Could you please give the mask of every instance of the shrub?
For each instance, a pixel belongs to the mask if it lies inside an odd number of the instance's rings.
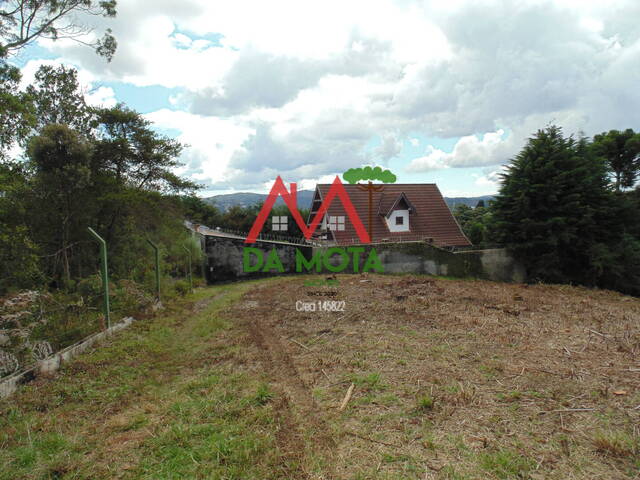
[[[183,280],[177,280],[174,284],[174,288],[177,293],[182,296],[184,296],[188,293],[190,289],[189,284],[187,281]]]
[[[418,398],[417,403],[417,409],[420,411],[428,411],[433,409],[435,403],[433,397],[427,394],[424,395]]]

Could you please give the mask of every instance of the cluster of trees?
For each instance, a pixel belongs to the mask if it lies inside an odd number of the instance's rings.
[[[22,106],[29,113],[22,118],[21,130],[13,133],[11,139],[23,149],[23,159],[10,158],[6,152],[0,168],[0,289],[32,287],[45,283],[66,287],[96,271],[96,248],[86,230],[89,225],[102,234],[109,246],[111,271],[117,276],[142,280],[149,270],[147,236],[164,243],[170,265],[172,257],[183,258],[177,239],[187,243],[188,236],[180,220],[200,206],[192,196],[198,185],[174,175],[182,145],[155,132],[151,124],[138,113],[121,104],[111,108],[89,108],[78,84],[76,71],[65,67],[42,66],[37,72],[34,83],[22,93]]]
[[[115,16],[116,1],[66,0],[12,0],[0,3],[0,294],[10,289],[37,288],[47,285],[72,290],[79,280],[96,273],[98,267],[96,246],[86,230],[90,225],[108,241],[111,277],[144,281],[153,274],[147,237],[163,245],[168,273],[185,267],[183,245],[193,244],[182,224],[184,218],[218,214],[195,196],[198,186],[173,174],[183,147],[176,141],[158,134],[143,116],[121,104],[111,108],[94,108],[88,105],[73,68],[42,66],[27,89],[20,89],[21,71],[9,63],[10,56],[39,38],[75,38],[110,61],[117,44],[109,30],[98,40],[83,21],[89,15]]]
[[[181,201],[185,209],[185,217],[194,222],[212,228],[219,227],[224,230],[248,233],[252,227],[263,205],[263,201],[249,206],[234,205],[223,211],[195,196],[182,196]],[[271,216],[285,216],[289,218],[287,231],[278,231],[274,233],[281,237],[290,237],[298,239],[303,236],[302,231],[292,218],[287,205],[275,205],[271,211]],[[305,221],[309,213],[309,209],[299,209],[300,214]],[[270,222],[263,229],[264,233],[271,232]]]
[[[88,106],[78,81],[76,69],[64,67],[42,66],[36,73],[34,83],[21,92],[17,88],[20,78],[19,71],[5,65],[13,73],[0,84],[15,106],[9,122],[1,122],[2,146],[0,164],[0,294],[10,289],[37,288],[47,285],[68,290],[75,288],[79,280],[97,272],[97,247],[87,231],[88,225],[100,233],[108,243],[110,272],[113,278],[126,278],[141,282],[151,281],[153,268],[147,237],[164,246],[166,273],[177,273],[185,267],[183,245],[189,245],[189,235],[181,222],[185,218],[204,225],[242,231],[249,231],[261,206],[235,207],[223,212],[194,195],[199,186],[174,174],[183,145],[157,133],[149,121],[122,103],[110,108]],[[274,207],[273,215],[289,215],[286,206]],[[19,158],[11,157],[10,147],[20,146]],[[289,235],[298,236],[297,225],[291,223]]]
[[[633,189],[640,174],[640,135],[630,129],[623,131],[614,130],[597,135],[592,139],[567,137],[557,126],[550,126],[537,132],[511,162],[503,175],[499,196],[487,207],[481,206],[471,209],[461,207],[455,210],[459,221],[472,242],[482,245],[497,243],[507,246],[526,267],[530,279],[548,282],[574,283],[609,288],[636,295],[640,295],[640,186]]]
[[[490,241],[489,225],[491,224],[491,209],[486,206],[484,200],[479,200],[474,209],[466,204],[459,204],[454,207],[453,214],[469,240],[478,248],[486,247]]]

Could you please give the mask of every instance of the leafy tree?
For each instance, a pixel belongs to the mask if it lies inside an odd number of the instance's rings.
[[[484,241],[486,233],[486,225],[476,221],[471,224],[465,232],[467,236],[471,243],[479,247]]]
[[[505,243],[526,266],[530,278],[554,282],[566,281],[589,284],[602,284],[607,274],[610,248],[616,241],[615,232],[621,232],[615,216],[615,199],[609,189],[605,162],[593,156],[586,139],[563,138],[561,128],[550,126],[531,137],[523,150],[514,158],[505,173],[499,195],[493,205],[493,215],[499,240]]]
[[[95,147],[95,158],[101,167],[114,174],[116,182],[125,184],[130,188],[169,192],[193,191],[199,188],[196,184],[181,178],[171,171],[182,164],[177,160],[184,147],[179,142],[156,133],[151,127],[151,123],[140,114],[119,103],[116,107],[97,110],[98,138]]]
[[[615,179],[615,187],[618,192],[623,188],[633,187],[640,173],[640,134],[636,133],[631,129],[626,129],[625,131],[611,130],[595,136],[592,145],[595,153],[599,156],[605,159]]]
[[[85,22],[78,20],[87,15],[110,17],[116,17],[116,0],[95,1],[91,0],[6,0],[0,3],[0,58],[16,52],[38,39],[72,39],[88,46],[107,59],[111,59],[117,47],[117,43],[109,28],[101,39],[90,42],[85,41],[87,35],[92,32],[92,28]]]
[[[294,238],[300,238],[304,236],[300,228],[292,216],[287,205],[279,205],[273,207],[270,216],[285,216],[288,218],[286,231],[276,231],[275,234],[282,236],[286,236]],[[309,209],[299,209],[300,216],[303,220],[308,218],[309,214]],[[264,226],[270,228],[271,222],[269,217],[269,222]]]
[[[24,198],[28,191],[28,185],[24,165],[17,163],[0,164],[0,295],[13,288],[29,288],[41,281],[39,258],[39,248],[32,238],[27,227],[24,222],[27,214],[24,203]]]
[[[63,65],[56,67],[44,65],[36,71],[34,84],[27,87],[27,93],[34,105],[36,121],[35,126],[37,133],[48,124],[64,124],[86,136],[90,135],[94,115],[86,103],[77,78],[77,70]]]
[[[242,207],[238,205],[234,205],[225,212],[222,216],[222,227],[243,232],[248,232],[251,228],[262,206],[262,202],[258,204],[246,207]]]
[[[459,204],[454,207],[453,213],[463,231],[472,244],[478,247],[482,247],[489,243],[491,235],[490,231],[491,221],[492,220],[491,209],[480,206],[472,208],[464,204]]]
[[[64,125],[52,124],[43,128],[42,134],[31,139],[27,150],[31,165],[35,173],[33,180],[32,217],[33,230],[44,245],[53,262],[51,272],[56,279],[61,277],[68,283],[71,279],[71,267],[72,249],[81,239],[80,234],[89,223],[92,188],[91,151],[89,143],[76,132]]]
[[[0,62],[0,160],[4,159],[7,151],[14,143],[23,141],[26,137],[31,128],[35,123],[34,109],[30,99],[27,94],[18,91],[21,75],[18,68]]]
[[[184,195],[179,197],[186,218],[193,222],[213,228],[221,225],[222,216],[218,209],[213,205],[207,203],[200,198],[194,195]]]
[[[478,201],[476,205],[476,208],[485,208],[485,201],[482,199]]]

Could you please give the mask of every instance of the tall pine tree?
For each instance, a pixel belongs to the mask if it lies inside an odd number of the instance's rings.
[[[593,285],[601,284],[611,260],[611,244],[615,242],[616,228],[614,215],[615,205],[608,182],[606,164],[592,154],[585,139],[564,138],[560,127],[551,126],[536,133],[512,162],[503,176],[503,184],[493,207],[496,232],[500,241],[507,245],[524,264],[531,279],[553,282],[572,282]]]

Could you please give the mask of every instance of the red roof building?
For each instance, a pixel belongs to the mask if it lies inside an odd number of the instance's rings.
[[[426,241],[440,247],[462,247],[471,246],[471,242],[466,237],[445,202],[436,184],[375,184],[382,190],[372,192],[372,227],[369,226],[369,193],[356,184],[345,184],[344,186],[362,222],[371,235],[372,243],[414,241]],[[361,243],[351,223],[339,198],[335,197],[315,235],[316,239],[326,240],[337,245],[345,245]],[[318,184],[313,199],[308,224],[315,215],[331,187],[329,184]]]

